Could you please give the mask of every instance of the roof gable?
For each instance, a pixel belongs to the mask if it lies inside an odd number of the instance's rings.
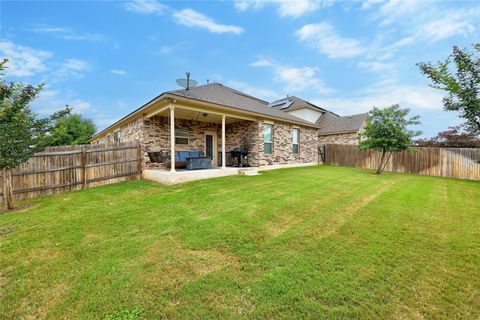
[[[347,132],[357,132],[362,128],[364,124],[368,114],[364,113],[347,116],[341,116],[341,117],[330,112],[327,112],[318,119],[317,123],[320,127],[319,134],[331,134]]]

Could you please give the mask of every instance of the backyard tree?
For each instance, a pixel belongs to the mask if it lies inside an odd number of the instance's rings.
[[[460,126],[452,126],[447,130],[439,132],[435,137],[428,139],[422,139],[415,141],[415,146],[426,147],[445,147],[468,148],[480,148],[480,134],[464,130],[464,126],[458,125]]]
[[[480,43],[474,44],[474,49],[478,55],[473,54],[454,46],[452,54],[443,62],[438,62],[437,65],[422,62],[417,64],[422,72],[432,81],[432,87],[446,91],[449,94],[443,100],[444,109],[450,111],[458,111],[460,117],[466,120],[466,124],[471,132],[480,133]]]
[[[400,109],[399,105],[393,105],[384,109],[380,109],[375,107],[369,112],[365,129],[359,135],[360,140],[359,145],[359,149],[373,149],[381,152],[381,157],[376,170],[376,174],[381,174],[392,153],[407,150],[411,144],[412,138],[421,134],[421,132],[408,130],[408,126],[420,124],[419,116],[408,118],[409,109]]]
[[[57,119],[50,130],[44,142],[46,146],[53,146],[72,145],[85,144],[89,142],[89,138],[96,132],[96,128],[92,120],[83,117],[79,114],[68,114]]]
[[[6,209],[14,209],[12,185],[11,187],[11,171],[10,169],[25,161],[41,148],[43,139],[45,138],[46,133],[50,130],[52,121],[65,115],[69,110],[59,112],[48,118],[40,119],[32,111],[28,104],[35,99],[43,87],[43,84],[36,86],[4,81],[2,71],[6,69],[7,58],[0,62],[0,73],[2,78],[0,82],[0,170],[2,170],[4,200]]]

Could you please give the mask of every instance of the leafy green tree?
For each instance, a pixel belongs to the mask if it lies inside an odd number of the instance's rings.
[[[381,174],[392,153],[407,150],[412,142],[412,138],[421,134],[421,132],[408,130],[408,126],[420,124],[419,116],[415,116],[411,118],[407,118],[409,111],[408,109],[400,109],[399,105],[393,105],[384,109],[374,108],[369,112],[365,129],[359,135],[360,140],[359,145],[359,149],[373,149],[381,152],[381,158],[377,167],[376,173]],[[388,159],[386,156],[388,152]]]
[[[54,120],[65,115],[69,109],[59,112],[48,118],[40,119],[32,111],[28,104],[35,99],[43,87],[43,84],[37,86],[27,85],[20,83],[7,82],[3,78],[3,74],[0,73],[1,78],[0,85],[0,168],[2,172],[4,188],[3,189],[5,206],[9,209],[14,209],[12,186],[11,188],[11,169],[25,161],[42,148],[42,143]],[[7,58],[0,62],[0,72],[6,68]]]
[[[480,55],[475,55],[459,48],[454,45],[452,54],[443,62],[439,62],[435,65],[421,62],[417,64],[423,74],[430,78],[433,84],[430,86],[447,92],[449,95],[443,98],[444,109],[448,111],[458,111],[460,117],[466,120],[466,124],[472,132],[480,133]],[[480,42],[474,45],[474,51],[480,54]]]
[[[89,138],[96,132],[96,128],[92,120],[84,118],[79,114],[70,114],[56,120],[48,135],[45,140],[44,144],[47,146],[53,146],[72,145],[85,144],[89,143]]]

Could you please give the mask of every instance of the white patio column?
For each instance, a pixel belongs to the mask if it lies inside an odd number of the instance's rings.
[[[222,169],[226,169],[226,152],[225,139],[226,123],[225,125],[226,117],[224,114],[222,117]]]
[[[171,167],[170,172],[173,173],[175,172],[175,108],[172,104],[170,107],[170,137],[171,157]]]

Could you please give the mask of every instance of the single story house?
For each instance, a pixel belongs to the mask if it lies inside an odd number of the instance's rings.
[[[144,168],[161,168],[170,167],[171,171],[175,171],[175,162],[179,160],[175,155],[182,151],[199,151],[211,159],[211,165],[224,167],[230,165],[232,161],[229,157],[230,151],[237,150],[248,152],[246,158],[249,166],[262,166],[283,164],[316,163],[318,159],[318,145],[327,142],[356,143],[356,135],[364,126],[366,114],[349,117],[341,117],[331,112],[296,97],[288,97],[271,103],[217,83],[212,83],[191,88],[164,92],[150,101],[92,137],[92,143],[120,142],[139,141],[145,156]],[[166,162],[152,162],[152,158],[147,155],[153,151],[167,155]]]

